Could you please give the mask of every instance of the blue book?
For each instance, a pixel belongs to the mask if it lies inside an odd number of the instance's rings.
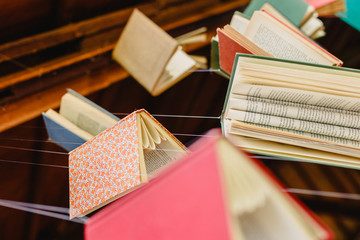
[[[42,114],[47,131],[50,140],[62,147],[68,151],[72,150],[79,146],[109,127],[110,127],[120,120],[119,118],[78,93],[70,89],[67,92],[61,99],[60,111],[58,113],[51,109],[48,110]]]

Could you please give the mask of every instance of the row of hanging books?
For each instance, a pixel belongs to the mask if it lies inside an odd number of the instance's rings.
[[[219,27],[212,41],[211,51],[211,66],[223,76],[229,78],[229,86],[221,118],[222,131],[216,129],[210,131],[188,148],[178,140],[146,110],[138,110],[121,119],[71,89],[62,97],[59,113],[50,109],[42,114],[50,139],[69,151],[69,190],[70,218],[80,217],[96,211],[85,225],[85,239],[317,239],[333,239],[333,234],[309,209],[283,189],[282,184],[255,158],[258,154],[358,169],[360,148],[360,86],[360,70],[341,67],[342,62],[309,38],[320,38],[324,33],[323,25],[310,6],[301,0],[291,1],[300,3],[292,13],[286,16],[276,0],[270,1],[252,1],[244,13],[235,12],[229,25]],[[160,94],[190,73],[192,69],[205,66],[203,58],[189,55],[183,51],[180,45],[204,39],[203,30],[196,31],[175,39],[166,33],[136,8],[129,19],[113,52],[113,58],[120,64],[145,88],[154,96]],[[282,7],[289,9],[283,0]]]

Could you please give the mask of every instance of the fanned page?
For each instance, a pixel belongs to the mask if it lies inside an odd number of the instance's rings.
[[[245,33],[245,36],[267,52],[279,58],[327,65],[334,66],[338,66],[342,65],[342,62],[334,56],[329,53],[314,42],[298,32],[295,31],[266,12],[264,11],[255,11],[252,17]]]
[[[144,152],[144,158],[146,169],[146,171],[150,178],[156,174],[159,169],[163,167],[177,159],[181,156],[186,152],[186,148],[171,135],[157,122],[150,116],[144,112],[140,112],[141,125],[143,150]],[[143,140],[146,139],[146,141]]]
[[[239,233],[246,239],[268,239],[272,240],[283,239],[326,239],[329,233],[299,205],[281,189],[277,182],[273,180],[273,177],[247,155],[236,149],[228,142],[221,138],[217,143],[217,149],[224,178],[225,189],[229,200],[229,205],[231,212],[231,216],[239,229]]]
[[[150,92],[153,92],[154,87],[164,70],[166,65],[175,51],[178,45],[177,41],[164,31],[137,9],[135,9],[129,19],[117,43],[113,52],[113,58],[117,61],[142,85]]]
[[[360,153],[360,102],[359,98],[360,88],[356,87],[360,81],[360,72],[356,70],[293,62],[242,54],[238,54],[236,58],[236,69],[232,77],[232,81],[225,108],[224,116],[227,127],[225,129],[226,134],[244,136],[325,151],[348,156],[357,157]],[[290,150],[285,155],[298,155]],[[337,82],[342,79],[341,85]]]
[[[190,74],[192,70],[196,68],[196,62],[180,48],[178,49],[171,58],[165,68],[160,77],[158,81],[155,85],[152,94],[156,96],[182,79],[186,76]]]

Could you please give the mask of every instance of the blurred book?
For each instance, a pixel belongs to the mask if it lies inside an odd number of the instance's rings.
[[[238,13],[234,14],[230,24],[217,29],[218,45],[219,68],[227,74],[231,76],[235,55],[237,53],[245,53],[263,56],[321,64],[328,65],[341,66],[343,62],[313,41],[304,35],[299,31],[283,22],[267,11],[262,11],[255,11],[250,20]]]
[[[345,1],[346,5],[346,10],[343,12],[338,12],[336,15],[342,19],[345,22],[351,26],[359,31],[360,31],[360,1],[356,0],[347,0]]]
[[[136,8],[131,15],[113,51],[113,57],[124,69],[130,73],[132,77],[140,83],[148,92],[154,96],[158,95],[185,77],[198,67],[197,61],[183,51],[179,44],[186,44],[204,40],[204,31],[195,32],[178,38],[179,42],[168,34]]]
[[[281,0],[252,0],[247,7],[243,13],[251,17],[254,12],[261,9],[264,4],[268,4],[272,6],[277,11],[308,36],[313,38],[317,38],[321,37],[325,35],[323,22],[318,18],[318,14],[313,6],[302,0],[289,0],[285,1]]]
[[[72,150],[89,140],[93,137],[109,127],[113,126],[120,119],[106,110],[96,104],[83,96],[72,90],[68,89],[61,99],[61,103],[59,113],[55,112],[54,110],[50,109],[42,113],[44,121],[48,134],[50,140],[62,147],[68,151]]]
[[[257,160],[252,156],[237,148],[222,136],[220,131],[212,132],[191,146],[192,152],[162,171],[157,178],[98,212],[85,224],[85,240],[112,239],[171,239],[270,239],[332,239],[332,233],[301,203],[286,192],[276,178]]]
[[[141,184],[147,182],[149,178],[155,176],[157,171],[162,167],[173,161],[180,156],[186,151],[186,147],[178,140],[145,110],[139,110],[132,113],[79,147],[69,153],[69,184],[70,206],[70,218],[85,215],[93,211],[122,196]]]
[[[251,150],[266,153],[277,153],[278,155],[302,158],[306,155],[306,159],[333,165],[360,168],[360,163],[358,157],[360,153],[360,88],[358,84],[360,80],[360,71],[355,69],[343,68],[271,58],[245,54],[236,54],[234,68],[231,78],[222,116],[222,124],[224,133],[239,145],[247,145]],[[307,153],[290,145],[307,148]],[[276,142],[281,144],[263,143],[266,141]],[[241,136],[247,138],[240,138],[236,136]]]
[[[319,14],[319,17],[335,17],[336,13],[340,12],[344,12],[346,9],[346,7],[345,0],[304,0],[308,3],[314,7],[316,12]]]

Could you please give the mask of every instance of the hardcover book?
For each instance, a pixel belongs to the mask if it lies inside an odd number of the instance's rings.
[[[129,19],[113,51],[113,58],[130,73],[132,77],[140,83],[148,92],[154,96],[158,95],[191,73],[191,71],[197,67],[196,61],[183,51],[178,42],[153,22],[139,10],[135,9]]]
[[[360,153],[359,137],[360,133],[360,86],[360,71],[355,69],[334,67],[323,65],[277,59],[245,54],[236,54],[234,67],[230,82],[222,116],[222,123],[224,134],[232,138],[240,145],[244,144],[254,150],[266,153],[274,153],[284,156],[297,157],[301,159],[304,155],[308,159],[325,163],[360,168],[358,157]],[[281,144],[265,144],[267,141],[275,142]],[[301,147],[309,149],[305,154]]]
[[[72,150],[89,140],[100,132],[113,125],[120,119],[111,113],[83,96],[72,90],[68,89],[66,94],[63,95],[61,102],[59,113],[58,113],[51,109],[48,110],[42,114],[48,134],[50,140],[62,147],[68,151]]]
[[[69,153],[69,182],[70,204],[70,218],[81,216],[89,213],[122,196],[141,184],[147,182],[149,178],[154,177],[159,169],[173,161],[186,152],[186,147],[179,141],[146,111],[142,109],[132,113],[101,133]]]

